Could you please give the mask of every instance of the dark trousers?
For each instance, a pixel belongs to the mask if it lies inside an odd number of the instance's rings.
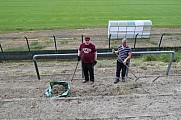
[[[85,80],[87,81],[91,80],[89,81],[94,81],[94,67],[93,63],[86,63],[82,62],[83,72],[84,72]],[[89,73],[90,75],[90,80],[89,77]]]
[[[120,72],[122,69],[122,72],[121,77],[124,78],[126,73],[127,67],[122,63],[117,60],[117,66],[116,73],[116,77],[120,78]],[[128,65],[128,63],[125,64]]]

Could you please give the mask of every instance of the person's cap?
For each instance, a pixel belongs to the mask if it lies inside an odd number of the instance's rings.
[[[90,37],[85,37],[85,41],[89,41],[90,39]]]
[[[122,39],[122,43],[127,42],[127,40],[128,39],[124,38]]]

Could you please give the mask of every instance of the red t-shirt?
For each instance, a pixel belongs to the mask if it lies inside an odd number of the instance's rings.
[[[82,62],[87,63],[93,63],[95,59],[95,54],[96,50],[95,45],[91,43],[88,45],[87,45],[84,43],[82,43],[79,48],[79,49],[81,52],[81,58]]]

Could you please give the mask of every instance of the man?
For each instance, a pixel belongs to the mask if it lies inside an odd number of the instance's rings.
[[[94,82],[94,66],[97,62],[97,52],[96,48],[94,44],[90,42],[90,37],[85,37],[85,39],[84,43],[81,44],[78,50],[78,61],[82,60],[82,65],[85,78],[86,79],[82,82],[84,83],[88,82],[90,79],[91,84],[95,83]]]
[[[118,83],[120,80],[120,72],[122,68],[122,75],[121,73],[122,81],[123,82],[125,82],[125,76],[127,68],[126,68],[129,64],[131,56],[132,56],[132,52],[131,48],[127,45],[127,39],[125,38],[122,39],[122,44],[120,45],[119,46],[117,51],[112,50],[114,51],[112,52],[118,56],[117,62],[116,77],[116,81],[113,83]]]

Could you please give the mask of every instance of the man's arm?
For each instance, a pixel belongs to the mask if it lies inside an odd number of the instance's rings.
[[[97,61],[97,51],[93,54],[95,54],[95,61]]]
[[[128,54],[128,58],[127,56],[126,61],[131,58],[132,54],[132,52],[129,52]]]
[[[125,65],[127,61],[127,60],[131,58],[132,54],[132,52],[129,52],[127,57],[123,62]]]
[[[119,51],[114,51],[116,50],[112,49],[112,52],[118,56],[119,55]]]
[[[78,56],[82,55],[81,54],[81,52],[78,48]]]
[[[78,61],[82,60],[81,59],[81,52],[78,48]]]
[[[95,55],[94,60],[93,66],[94,65],[98,64],[97,63],[97,51],[93,54]]]

